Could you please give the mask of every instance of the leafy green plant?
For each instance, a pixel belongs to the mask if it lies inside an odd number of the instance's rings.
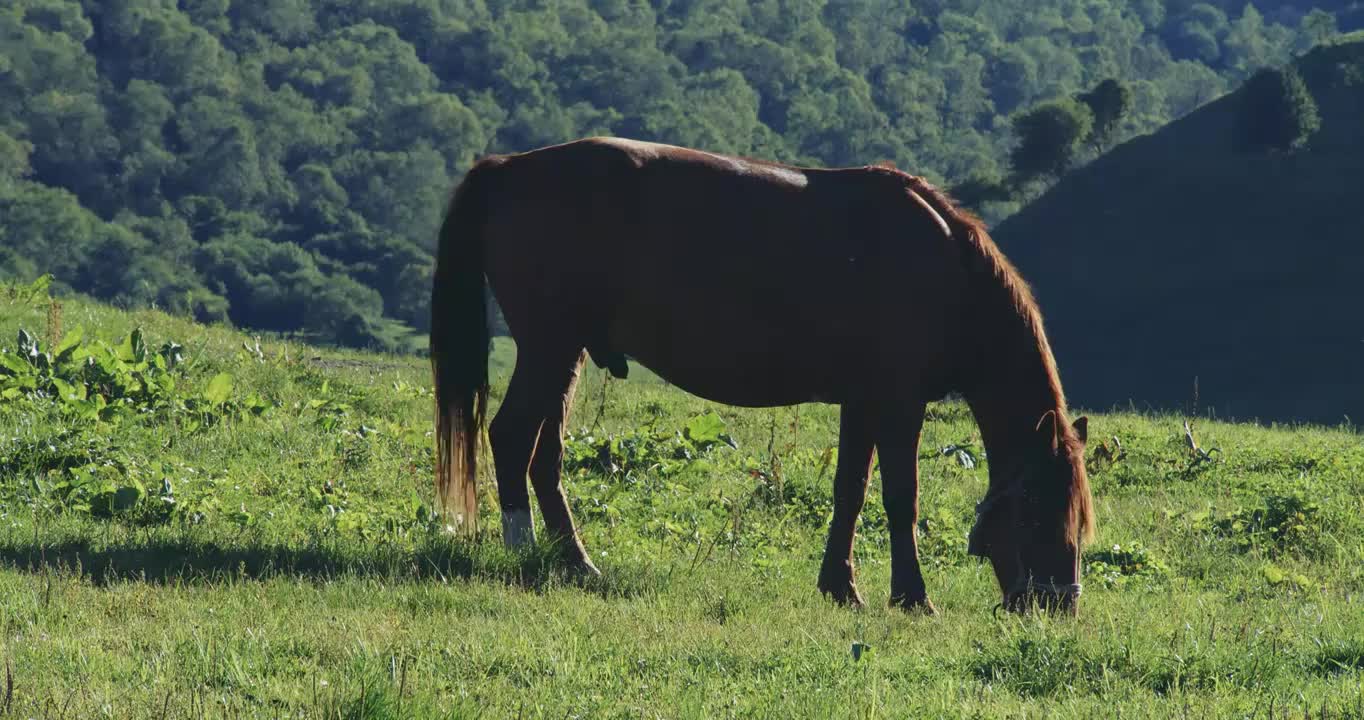
[[[1165,582],[1170,574],[1170,568],[1139,540],[1124,545],[1116,544],[1106,549],[1086,553],[1084,570],[1087,577],[1096,578],[1107,588],[1122,588],[1138,583],[1153,585]]]
[[[737,442],[726,431],[726,424],[719,415],[712,411],[695,416],[689,420],[682,432],[682,436],[687,442],[681,446],[688,452],[692,451],[707,453],[722,444],[734,449],[738,448]]]
[[[1113,436],[1110,440],[1101,442],[1095,447],[1093,452],[1086,460],[1086,469],[1091,476],[1109,469],[1127,458],[1127,451],[1117,436]]]
[[[53,350],[44,350],[39,339],[27,330],[19,329],[14,350],[0,349],[0,402],[26,402],[53,405],[66,417],[79,421],[115,423],[130,419],[156,420],[184,416],[181,429],[189,433],[229,418],[265,414],[272,406],[254,393],[241,400],[233,400],[233,377],[223,372],[211,378],[200,393],[186,393],[182,384],[187,378],[183,346],[170,340],[155,350],[150,349],[141,330],[136,328],[113,347],[99,340],[85,341],[82,328],[76,326]]]
[[[0,286],[0,294],[12,305],[31,306],[46,303],[48,299],[53,278],[51,274],[42,274],[30,283],[11,283]]]
[[[1364,672],[1364,640],[1354,639],[1355,640],[1322,642],[1319,650],[1312,665],[1313,669],[1320,675],[1329,676],[1358,673]]]
[[[1207,533],[1224,540],[1243,553],[1258,549],[1273,555],[1291,552],[1315,553],[1322,549],[1325,529],[1321,505],[1297,489],[1286,494],[1272,493],[1262,496],[1258,505],[1219,513],[1209,510],[1180,513],[1166,511],[1166,519],[1178,522],[1194,533]]]
[[[1307,590],[1317,586],[1306,574],[1285,569],[1273,563],[1267,563],[1261,567],[1261,575],[1269,586],[1276,588],[1281,588],[1295,590]]]
[[[598,437],[589,431],[565,434],[565,469],[573,473],[600,474],[612,479],[637,483],[646,474],[667,477],[676,474],[721,447],[738,448],[737,443],[725,432],[724,420],[712,411],[691,418],[681,431],[658,430],[652,423],[630,431]]]
[[[1271,494],[1264,496],[1260,506],[1235,510],[1216,520],[1211,524],[1215,533],[1232,541],[1236,546],[1246,550],[1256,547],[1263,547],[1274,553],[1306,548],[1319,540],[1321,505],[1297,491],[1287,494]]]
[[[785,516],[810,527],[819,527],[827,523],[832,509],[832,496],[827,478],[821,482],[819,478],[796,476],[784,484],[782,489],[784,494],[780,501],[776,497],[776,490],[769,481],[764,470],[756,459],[750,458],[746,461],[746,469],[749,475],[762,483],[763,497],[770,506],[782,506]],[[869,508],[868,513],[874,513],[876,508]]]
[[[324,380],[318,393],[319,397],[314,398],[308,402],[307,409],[315,413],[314,422],[316,426],[327,432],[335,432],[341,427],[349,416],[351,411],[351,405],[332,396],[330,381]]]
[[[170,462],[162,462],[154,467],[145,464],[106,437],[79,430],[68,430],[53,437],[17,442],[0,450],[0,475],[23,478],[23,482],[9,489],[10,495],[33,508],[53,513],[72,513],[105,520],[115,519],[138,525],[159,524],[203,510],[205,506],[196,501],[182,502],[174,486],[194,473],[193,469]]]
[[[966,551],[966,539],[971,522],[946,508],[940,507],[933,511],[922,514],[918,524],[918,545],[921,562],[934,566],[942,567],[964,563],[968,558]]]

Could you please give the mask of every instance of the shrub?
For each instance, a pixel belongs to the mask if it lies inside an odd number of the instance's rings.
[[[1250,149],[1287,151],[1302,147],[1320,127],[1320,119],[1315,101],[1300,75],[1291,68],[1279,69],[1264,69],[1256,73],[1245,86],[1240,115],[1242,138]]]
[[[1070,168],[1083,142],[1090,134],[1094,119],[1089,107],[1075,99],[1062,99],[1041,104],[1014,119],[1013,127],[1019,143],[1010,154],[1011,167],[1018,181],[1024,183],[1044,176],[1059,177]]]
[[[1102,151],[1110,144],[1121,120],[1125,117],[1132,105],[1132,94],[1130,88],[1122,82],[1110,78],[1100,83],[1091,91],[1080,94],[1077,98],[1089,108],[1093,116],[1093,123],[1087,140],[1097,150]]]

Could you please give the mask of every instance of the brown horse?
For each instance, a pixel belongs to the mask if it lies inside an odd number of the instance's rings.
[[[891,603],[932,611],[917,557],[918,443],[927,403],[954,391],[963,395],[977,420],[989,458],[989,487],[970,537],[970,553],[991,559],[1007,607],[1077,607],[1080,547],[1093,530],[1091,500],[1084,467],[1085,417],[1072,424],[1038,309],[1023,281],[978,222],[921,179],[890,168],[811,169],[616,138],[591,138],[517,154],[487,157],[469,172],[455,193],[442,226],[432,300],[431,350],[436,392],[437,494],[467,528],[476,522],[477,447],[487,406],[489,333],[485,303],[485,277],[519,350],[504,401],[488,429],[507,545],[533,541],[526,474],[538,498],[547,533],[560,542],[566,564],[582,572],[597,573],[579,539],[561,484],[564,425],[585,356],[623,376],[628,356],[689,393],[724,404],[759,408],[821,401],[841,405],[840,450],[834,482],[834,510],[818,587],[841,603],[861,604],[851,565],[855,525],[865,501],[873,453],[879,454],[892,551]]]

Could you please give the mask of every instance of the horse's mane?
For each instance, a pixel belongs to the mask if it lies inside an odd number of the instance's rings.
[[[1036,345],[1048,388],[1050,404],[1055,413],[1060,450],[1071,458],[1071,477],[1064,489],[1066,496],[1063,508],[1063,534],[1077,544],[1091,540],[1094,530],[1092,495],[1085,470],[1084,447],[1068,417],[1067,404],[1052,350],[1046,335],[1040,308],[1028,284],[990,236],[983,221],[973,213],[957,204],[948,194],[925,179],[900,170],[889,160],[862,167],[866,171],[896,178],[944,220],[953,235],[965,243],[968,269],[974,279],[991,279],[984,286],[1001,290],[1010,311],[1008,317],[1022,321],[1025,331]],[[739,156],[739,160],[761,166],[800,171],[816,169],[786,163]]]
[[[1066,490],[1068,501],[1065,506],[1065,536],[1080,544],[1091,539],[1094,531],[1092,496],[1085,469],[1083,445],[1071,423],[1058,370],[1044,327],[1041,311],[1029,285],[989,235],[982,220],[970,211],[961,207],[946,193],[923,178],[900,171],[887,164],[870,166],[875,171],[895,174],[908,184],[909,189],[920,197],[946,220],[954,235],[960,235],[968,249],[968,268],[974,275],[992,278],[994,286],[1001,290],[1037,346],[1050,393],[1055,404],[1056,424],[1062,451],[1071,457],[1072,474]]]

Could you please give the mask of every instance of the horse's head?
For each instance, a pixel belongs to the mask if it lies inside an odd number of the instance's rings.
[[[977,520],[970,533],[968,553],[990,559],[1003,595],[1003,607],[1014,612],[1036,607],[1077,614],[1080,591],[1080,547],[1092,532],[1092,504],[1084,466],[1084,447],[1087,437],[1087,418],[1081,417],[1068,428],[1055,412],[1048,412],[1014,458],[1003,458],[998,474],[992,473],[992,485],[986,497],[977,507]]]

